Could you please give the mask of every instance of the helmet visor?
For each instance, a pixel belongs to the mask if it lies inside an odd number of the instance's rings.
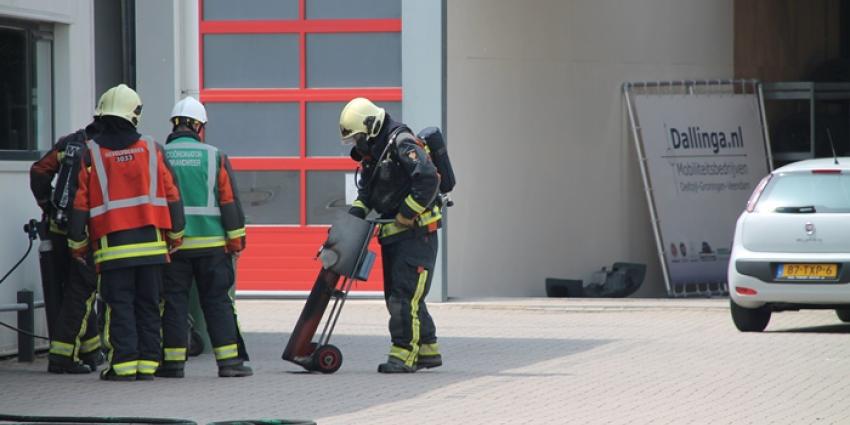
[[[366,134],[362,133],[356,133],[349,136],[341,138],[342,144],[346,146],[354,146],[363,144],[366,140]]]

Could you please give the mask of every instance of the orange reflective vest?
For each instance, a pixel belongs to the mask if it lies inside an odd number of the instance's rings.
[[[93,139],[87,142],[92,161],[91,177],[88,192],[90,240],[95,240],[114,232],[149,226],[153,226],[159,229],[170,229],[172,225],[166,195],[165,180],[171,177],[162,175],[169,172],[163,163],[163,159],[152,139],[143,138],[126,148],[119,150],[111,150],[100,147]]]

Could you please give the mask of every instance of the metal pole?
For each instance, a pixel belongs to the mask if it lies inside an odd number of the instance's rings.
[[[646,159],[643,152],[639,130],[633,110],[630,95],[630,85],[627,83],[623,85],[623,90],[627,105],[628,116],[631,124],[640,166],[642,178],[643,179],[649,210],[653,225],[653,230],[657,245],[657,250],[664,280],[668,295],[673,295],[668,271],[663,248],[663,244],[659,230],[659,224],[650,185],[645,163]]]
[[[765,143],[765,148],[768,161],[769,171],[773,171],[774,165],[772,154],[772,149],[770,141],[770,135],[765,112],[763,89],[763,84],[759,82],[757,85],[757,92],[763,136]]]
[[[810,154],[809,158],[815,158],[815,144],[816,132],[815,121],[816,119],[815,114],[816,110],[815,95],[814,85],[812,84],[809,90],[810,102],[810,122],[809,120],[810,128]]]
[[[18,362],[33,362],[35,354],[34,339],[33,335],[34,331],[34,295],[32,291],[26,290],[17,291],[17,302],[26,305],[26,309],[18,311],[17,325],[23,332],[18,332]]]

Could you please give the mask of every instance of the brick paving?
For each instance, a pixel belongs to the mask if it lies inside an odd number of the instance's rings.
[[[185,379],[127,383],[101,382],[95,375],[65,376],[47,374],[44,354],[33,364],[19,364],[13,359],[0,361],[0,413],[44,415],[177,417],[191,419],[201,424],[228,419],[307,418],[322,424],[584,424],[850,424],[850,324],[842,324],[831,310],[777,313],[764,334],[741,334],[732,326],[725,300],[612,300],[517,299],[511,300],[461,300],[428,306],[437,324],[446,366],[412,375],[382,376],[375,371],[388,349],[387,316],[381,301],[352,300],[347,303],[333,342],[343,350],[344,366],[333,375],[303,373],[300,368],[279,358],[303,301],[240,300],[237,304],[256,376],[242,379],[218,379],[211,354],[190,359]]]

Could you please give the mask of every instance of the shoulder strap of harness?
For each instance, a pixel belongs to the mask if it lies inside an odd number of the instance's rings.
[[[391,146],[395,146],[397,137],[405,131],[412,134],[412,131],[405,125],[401,125],[395,129],[389,134],[387,144],[380,155],[375,163],[377,168],[390,153]],[[369,180],[364,187],[371,188],[373,182],[378,174],[377,172],[373,172]]]

